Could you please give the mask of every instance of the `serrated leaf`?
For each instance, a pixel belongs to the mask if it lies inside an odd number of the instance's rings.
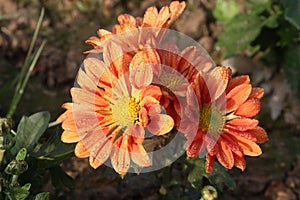
[[[34,148],[37,145],[38,141],[47,128],[50,119],[50,115],[49,112],[40,112],[34,114],[29,117],[23,116],[19,124],[17,129],[17,133],[15,138],[16,142],[14,146],[11,149],[11,153],[12,155],[16,155],[18,151],[22,148],[26,148],[28,152],[31,152]]]
[[[239,5],[234,1],[236,0],[222,1],[224,0],[219,0],[216,2],[216,6],[214,10],[213,9],[213,14],[215,18],[216,18],[218,22],[222,23],[226,23],[230,21],[232,19],[240,12],[239,7]]]
[[[259,34],[263,25],[262,21],[260,17],[256,15],[244,14],[246,15],[240,15],[236,17],[228,23],[225,27],[225,31],[220,34],[218,38],[217,47],[218,47],[224,50],[224,57],[226,58],[234,55],[239,54],[245,50],[247,50],[252,53],[255,53],[258,49],[257,45],[256,47],[251,46],[251,44]]]
[[[45,192],[37,194],[34,198],[34,200],[49,200],[50,196],[49,197],[49,192]]]
[[[26,183],[23,187],[22,185],[22,189],[29,191],[31,187],[31,184],[30,183]]]
[[[300,0],[286,0],[285,3],[285,19],[295,26],[299,31],[300,29]]]

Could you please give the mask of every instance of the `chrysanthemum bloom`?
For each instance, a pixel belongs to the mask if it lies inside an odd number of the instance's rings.
[[[170,27],[173,22],[180,16],[186,6],[185,2],[174,1],[168,6],[164,6],[159,12],[156,7],[151,7],[147,9],[145,13],[143,18],[137,17],[137,18],[127,14],[123,14],[118,16],[118,20],[119,24],[114,25],[112,32],[108,31],[104,29],[98,29],[97,33],[99,37],[94,36],[89,38],[85,43],[90,44],[95,48],[84,53],[99,53],[103,51],[103,46],[105,46],[105,42],[109,39],[115,36],[115,35],[130,31],[131,37],[127,36],[126,38],[128,43],[133,43],[132,45],[136,47],[136,45],[140,45],[140,43],[136,43],[137,38],[135,34],[133,34],[135,30],[139,31],[140,28],[145,28],[142,30],[146,31],[148,27],[149,28],[154,28],[150,31],[152,35],[156,31],[152,31],[155,29],[159,31]],[[147,38],[144,35],[143,38]]]
[[[268,138],[265,130],[258,125],[259,121],[253,118],[260,112],[260,99],[263,95],[263,88],[252,88],[248,76],[241,76],[231,79],[231,69],[224,67],[218,67],[210,72],[204,73],[199,73],[190,87],[189,92],[193,91],[197,97],[197,102],[193,99],[188,99],[187,115],[195,121],[196,126],[190,126],[197,129],[196,135],[189,135],[189,129],[184,133],[188,139],[187,152],[187,157],[197,157],[206,152],[206,171],[211,172],[214,165],[215,157],[224,167],[231,169],[234,165],[244,171],[246,164],[243,155],[254,156],[259,156],[262,152],[257,143],[265,142]],[[199,112],[196,116],[192,109],[197,103],[199,107]]]
[[[152,67],[147,64],[159,63],[159,59],[153,50],[144,50],[134,55],[124,53],[120,53],[120,57],[115,55],[103,55],[105,63],[96,58],[88,58],[84,60],[84,67],[79,70],[77,80],[79,87],[72,88],[71,92],[73,103],[67,103],[62,106],[68,110],[60,116],[57,121],[63,121],[62,126],[64,130],[61,138],[63,142],[72,143],[77,142],[75,150],[75,156],[82,158],[89,157],[90,165],[95,168],[101,165],[110,157],[111,163],[116,172],[123,175],[129,170],[131,161],[140,167],[146,167],[151,165],[151,160],[148,155],[143,146],[145,131],[157,135],[161,135],[170,131],[174,125],[173,119],[169,116],[165,114],[161,114],[161,107],[159,101],[162,94],[158,86],[151,85],[153,74]],[[111,51],[112,54],[118,51]],[[122,49],[115,46],[118,50]]]
[[[188,87],[193,81],[195,77],[198,72],[206,72],[214,67],[214,63],[210,56],[202,49],[198,47],[194,46],[189,46],[184,49],[180,51],[176,44],[170,41],[158,48],[156,50],[160,58],[161,64],[157,67],[159,67],[159,74],[154,77],[154,82],[160,84],[163,94],[161,101],[162,105],[166,108],[167,112],[172,116],[176,123],[174,124],[179,125],[180,123],[181,113],[182,113],[186,104],[186,92]]]

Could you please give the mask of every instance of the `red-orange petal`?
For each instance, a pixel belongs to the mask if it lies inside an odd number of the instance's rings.
[[[255,116],[259,113],[260,109],[260,103],[259,99],[253,98],[251,99],[249,99],[237,108],[237,109],[234,113],[235,115],[240,116],[246,117],[250,117],[250,118]]]
[[[266,131],[262,128],[258,126],[253,129],[249,130],[246,131],[249,132],[258,140],[256,142],[258,143],[262,143],[267,141],[268,139],[268,137]]]
[[[262,98],[264,93],[264,89],[262,88],[252,88],[252,90],[249,96],[249,98],[254,98],[261,99]]]
[[[227,113],[228,113],[234,110],[238,107],[248,99],[249,95],[251,92],[252,86],[249,84],[242,84],[235,87],[227,93],[226,98],[226,109]]]
[[[233,154],[234,158],[234,164],[235,166],[243,171],[244,171],[246,167],[246,163],[244,158],[242,155],[241,157],[235,154]]]
[[[206,156],[206,173],[208,173],[212,172],[214,165],[215,157],[214,155],[210,155],[209,152]]]
[[[256,143],[246,139],[242,137],[236,136],[237,140],[237,141],[239,145],[243,150],[244,154],[250,156],[257,156],[261,155],[262,152],[261,149]]]
[[[243,75],[245,76],[239,76],[232,79],[231,79],[227,89],[227,93],[228,92],[239,85],[245,84],[249,84],[250,83],[250,79],[248,75]]]
[[[152,162],[149,157],[147,153],[142,145],[142,144],[137,143],[133,141],[133,143],[131,143],[131,147],[130,156],[133,162],[137,164],[138,166],[143,167],[147,167],[151,165],[152,163]]]
[[[219,141],[220,147],[219,152],[217,152],[216,156],[218,160],[225,168],[230,169],[234,166],[234,159],[233,154],[229,147],[225,144],[223,140],[221,140]]]
[[[259,122],[258,120],[245,118],[240,118],[242,119],[234,119],[227,122],[225,126],[239,131],[244,131],[246,130],[255,128],[258,124]]]

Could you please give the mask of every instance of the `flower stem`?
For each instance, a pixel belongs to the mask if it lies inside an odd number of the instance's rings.
[[[19,102],[24,92],[24,90],[26,86],[30,75],[35,66],[36,63],[45,45],[45,41],[43,41],[33,58],[30,64],[30,61],[32,56],[32,52],[35,44],[36,42],[37,36],[41,26],[44,14],[44,8],[43,8],[40,15],[37,26],[34,33],[30,46],[21,71],[12,101],[10,105],[8,113],[7,112],[6,118],[10,118],[12,117]]]

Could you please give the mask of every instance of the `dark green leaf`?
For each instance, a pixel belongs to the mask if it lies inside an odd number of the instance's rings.
[[[204,160],[200,159],[193,159],[189,161],[192,163],[193,163],[194,167],[191,172],[190,172],[188,176],[188,180],[191,184],[192,186],[198,190],[201,190],[203,185],[203,176],[205,173],[205,164]]]
[[[40,112],[35,114],[34,114],[29,117],[23,116],[18,126],[17,130],[17,134],[15,138],[16,142],[14,146],[12,147],[11,151],[12,155],[14,155],[22,148],[26,148],[28,152],[31,152],[34,148],[37,145],[38,141],[47,128],[50,119],[50,115],[49,112]]]
[[[48,192],[45,192],[37,194],[34,198],[34,200],[49,200],[49,193]]]
[[[284,63],[284,71],[286,78],[291,85],[294,90],[297,90],[300,86],[300,82],[299,78],[300,74],[300,44],[296,45],[298,46],[293,46],[286,50],[285,54]]]
[[[300,0],[286,0],[285,3],[285,19],[295,26],[299,31],[300,29]]]
[[[16,187],[10,188],[11,189],[5,192],[7,196],[10,200],[23,200],[27,198],[29,194],[29,190],[28,192],[27,187],[23,188],[24,186],[22,187],[18,186],[14,186]]]
[[[57,133],[55,133],[35,152],[30,155],[38,160],[36,161],[39,162],[39,166],[46,168],[52,167],[60,163],[64,160],[72,156],[74,150],[75,144],[68,144],[61,142],[60,137],[61,134]]]
[[[64,186],[69,187],[67,188],[73,189],[75,184],[73,178],[68,175],[63,171],[61,167],[57,166],[52,168],[51,167],[50,171],[52,183],[55,187]]]

